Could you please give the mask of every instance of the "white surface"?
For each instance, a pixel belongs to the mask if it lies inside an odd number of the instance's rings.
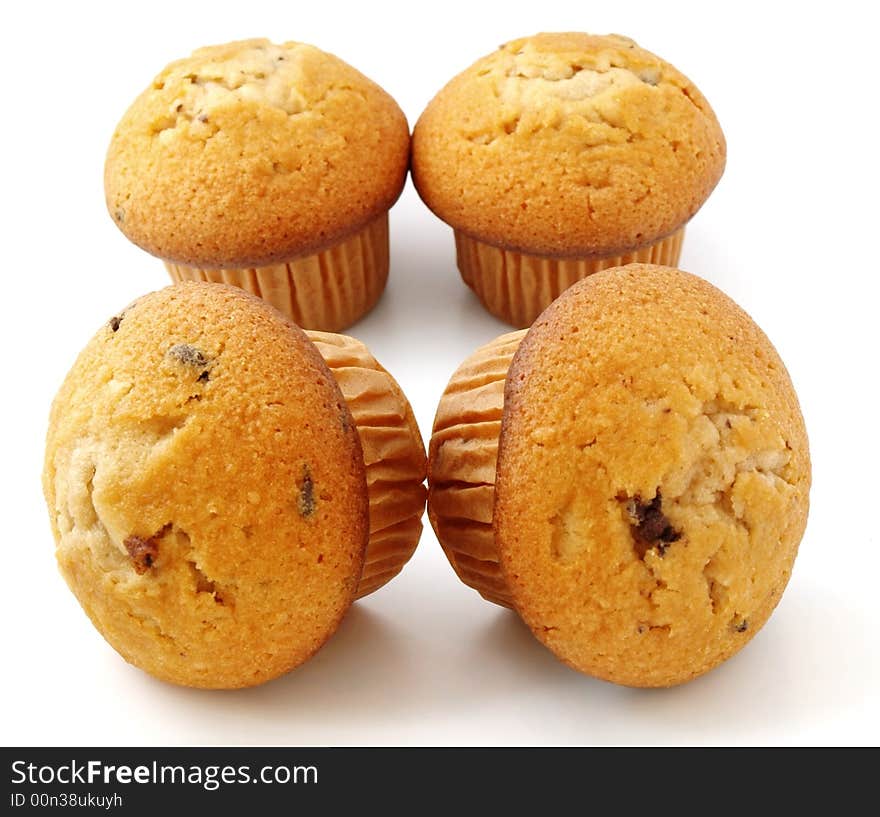
[[[7,8],[3,36],[3,220],[5,275],[2,325],[4,354],[3,587],[2,744],[72,744],[877,743],[880,712],[877,484],[878,259],[875,247],[878,197],[876,57],[868,4],[831,3],[821,15],[803,3],[793,17],[787,4],[739,4],[729,18],[707,3],[504,4],[443,2],[429,12],[424,5],[259,3],[108,4],[97,14],[93,5],[22,3]],[[696,82],[714,105],[729,140],[728,170],[713,196],[689,227],[681,266],[718,284],[752,314],[777,346],[798,388],[811,440],[814,471],[811,518],[789,588],[771,621],[741,654],[700,680],[668,691],[630,691],[584,677],[558,663],[510,613],[487,603],[457,581],[429,528],[408,568],[389,586],[354,608],[336,636],[309,664],[262,688],[232,693],[203,692],[167,687],[123,663],[94,630],[57,573],[39,478],[48,405],[80,348],[105,320],[135,296],[167,284],[162,264],[125,241],[103,209],[102,158],[115,123],[132,98],[166,62],[204,44],[257,35],[312,42],[343,57],[396,95],[412,124],[431,95],[451,76],[507,39],[545,29],[626,33],[674,63]],[[450,229],[430,215],[409,185],[392,214],[392,274],[387,293],[374,313],[351,330],[402,383],[426,436],[447,378],[465,355],[506,328],[483,312],[456,274]]]

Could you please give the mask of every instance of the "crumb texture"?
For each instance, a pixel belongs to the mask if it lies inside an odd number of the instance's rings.
[[[502,576],[515,607],[540,639],[571,666],[602,678],[637,687],[678,684],[707,671],[740,649],[763,626],[786,586],[807,519],[810,470],[807,436],[795,393],[784,366],[769,340],[739,307],[704,280],[670,268],[636,265],[598,273],[571,288],[543,314],[518,347],[506,383],[495,484],[494,529]]]
[[[266,40],[249,40],[203,48],[165,68],[124,114],[111,140],[104,169],[107,207],[120,229],[135,243],[168,261],[200,267],[235,268],[276,263],[325,248],[360,229],[390,207],[404,186],[409,154],[409,134],[405,117],[393,99],[373,82],[336,57],[302,43],[273,44]]]
[[[526,331],[519,331],[503,335],[482,347],[465,360],[452,376],[441,398],[435,418],[430,446],[428,511],[430,520],[447,557],[461,580],[478,591],[484,598],[507,607],[512,607],[512,600],[501,573],[492,525],[496,460],[504,403],[504,385],[510,363]]]
[[[421,534],[425,500],[426,455],[420,431],[408,400],[395,380],[370,353],[363,343],[348,336],[309,330],[307,335],[315,344],[336,380],[348,405],[361,442],[365,463],[369,503],[370,533],[363,574],[358,585],[357,597],[361,598],[377,590],[397,575],[414,553]]]
[[[52,405],[42,482],[57,543],[56,558],[66,581],[99,631],[125,659],[162,680],[195,687],[230,688],[260,684],[298,665],[316,651],[332,633],[354,597],[362,567],[368,531],[365,476],[360,444],[344,399],[320,355],[303,333],[262,301],[230,286],[182,283],[144,297],[102,327],[79,356]]]
[[[692,217],[720,179],[727,154],[724,137],[711,107],[696,87],[674,67],[624,37],[567,33],[543,34],[512,41],[477,62],[449,82],[428,105],[416,125],[413,136],[413,176],[422,198],[440,218],[468,235],[495,246],[540,255],[579,257],[624,253],[672,234]]]

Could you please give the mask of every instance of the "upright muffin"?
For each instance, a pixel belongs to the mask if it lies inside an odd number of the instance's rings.
[[[714,188],[724,169],[726,148],[720,125],[704,96],[675,67],[623,37],[558,32],[511,41],[452,79],[427,106],[413,130],[413,180],[426,205],[454,228],[460,274],[491,313],[516,326],[528,326],[549,303],[574,282],[601,269],[637,261],[676,265],[686,225]]]
[[[249,686],[269,680],[302,663],[328,639],[354,599],[380,586],[400,569],[419,540],[424,451],[405,398],[387,373],[373,380],[373,391],[340,386],[311,340],[273,308],[237,288],[188,282],[143,297],[104,325],[81,353],[52,404],[43,480],[62,575],[99,631],[125,659],[160,679],[188,686],[222,688]],[[381,422],[389,444],[365,447],[343,391],[347,389],[362,423]],[[381,465],[387,451],[387,482],[368,481],[368,471]],[[363,349],[360,365],[381,369]],[[371,525],[375,505],[381,524]]]
[[[373,307],[384,289],[388,273],[388,211],[403,189],[409,157],[409,134],[405,117],[395,101],[382,89],[339,58],[302,43],[273,44],[266,40],[250,40],[203,48],[165,68],[124,114],[111,140],[104,169],[107,207],[117,225],[130,240],[164,260],[173,280],[195,279],[233,284],[260,295],[305,328],[334,331],[348,326]]]
[[[439,539],[460,578],[490,600],[516,609],[537,637],[563,661],[588,674],[631,686],[669,686],[705,673],[743,647],[765,623],[786,587],[807,519],[810,467],[807,437],[797,398],[783,363],[765,335],[736,304],[704,280],[667,267],[632,265],[596,274],[568,289],[528,330],[504,336],[477,351],[455,372],[439,405],[429,452],[429,516]]]

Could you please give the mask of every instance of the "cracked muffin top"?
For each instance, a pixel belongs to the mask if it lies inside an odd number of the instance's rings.
[[[62,574],[95,626],[125,659],[161,679],[196,687],[243,687],[267,681],[304,661],[332,634],[352,600],[360,577],[368,534],[366,477],[358,433],[338,386],[316,348],[301,331],[263,301],[233,286],[187,282],[144,296],[103,326],[80,354],[53,402],[47,438],[43,482]]]
[[[266,40],[249,40],[198,49],[190,57],[169,64],[126,111],[111,140],[105,164],[105,192],[108,211],[126,236],[144,249],[167,260],[207,267],[253,266],[281,261],[323,248],[356,231],[390,207],[403,189],[409,156],[409,133],[405,117],[395,101],[375,83],[341,60],[310,45],[295,43],[276,45]]]
[[[807,436],[795,391],[777,351],[748,315],[723,293],[698,277],[667,267],[632,265],[595,274],[571,287],[544,312],[519,345],[507,375],[497,461],[493,523],[501,565],[514,604],[539,639],[567,663],[592,675],[633,686],[663,686],[690,680],[737,652],[762,626],[782,596],[806,524],[811,473]]]
[[[511,41],[452,79],[426,107],[413,132],[413,178],[423,200],[442,220],[475,238],[494,245],[540,255],[585,256],[630,250],[670,235],[691,218],[712,191],[724,170],[726,146],[719,124],[706,99],[690,81],[674,67],[624,37],[559,32]]]

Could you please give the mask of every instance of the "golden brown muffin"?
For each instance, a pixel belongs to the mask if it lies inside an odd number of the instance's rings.
[[[52,405],[43,479],[62,574],[97,628],[125,659],[159,678],[192,687],[231,688],[262,683],[302,663],[328,639],[355,597],[382,583],[401,567],[417,541],[409,524],[409,550],[397,548],[389,565],[382,541],[368,544],[370,500],[395,491],[392,486],[369,487],[358,428],[335,377],[306,335],[263,301],[231,287],[187,282],[143,297],[109,321],[83,350]],[[409,436],[398,447],[401,460],[412,464],[402,477],[417,479],[421,441],[407,423],[408,404],[389,375],[371,395],[355,396],[355,402],[375,406],[374,416],[396,407]],[[361,585],[366,554],[377,547],[386,560],[386,572],[374,570],[368,588]]]
[[[373,82],[336,57],[307,44],[248,40],[203,48],[165,68],[124,114],[111,140],[104,169],[107,207],[117,225],[134,243],[165,260],[174,280],[197,279],[236,284],[265,298],[303,327],[333,330],[349,325],[373,306],[383,290],[388,272],[387,212],[403,189],[410,152],[407,121],[394,100]]]
[[[528,326],[563,289],[587,275],[607,267],[638,261],[676,265],[685,225],[708,197],[724,170],[726,146],[718,121],[701,92],[674,67],[624,37],[560,33],[541,34],[507,43],[451,80],[428,105],[414,128],[412,166],[415,185],[428,206],[455,229],[460,273],[492,313],[515,326]]]
[[[429,514],[435,530],[461,578],[491,600],[514,607],[541,641],[570,666],[597,677],[631,686],[667,686],[690,680],[724,661],[748,642],[767,620],[786,586],[807,519],[810,472],[808,441],[797,398],[783,363],[765,335],[737,305],[706,281],[672,268],[632,265],[596,274],[568,289],[526,333],[511,334],[474,354],[453,377],[439,406],[429,454]]]
[[[347,336],[308,330],[307,335],[315,344],[338,383],[357,427],[364,456],[369,503],[370,534],[363,573],[358,587],[357,598],[368,595],[395,577],[413,554],[420,538],[426,497],[426,455],[421,435],[409,402],[395,380],[376,360],[362,342]]]

